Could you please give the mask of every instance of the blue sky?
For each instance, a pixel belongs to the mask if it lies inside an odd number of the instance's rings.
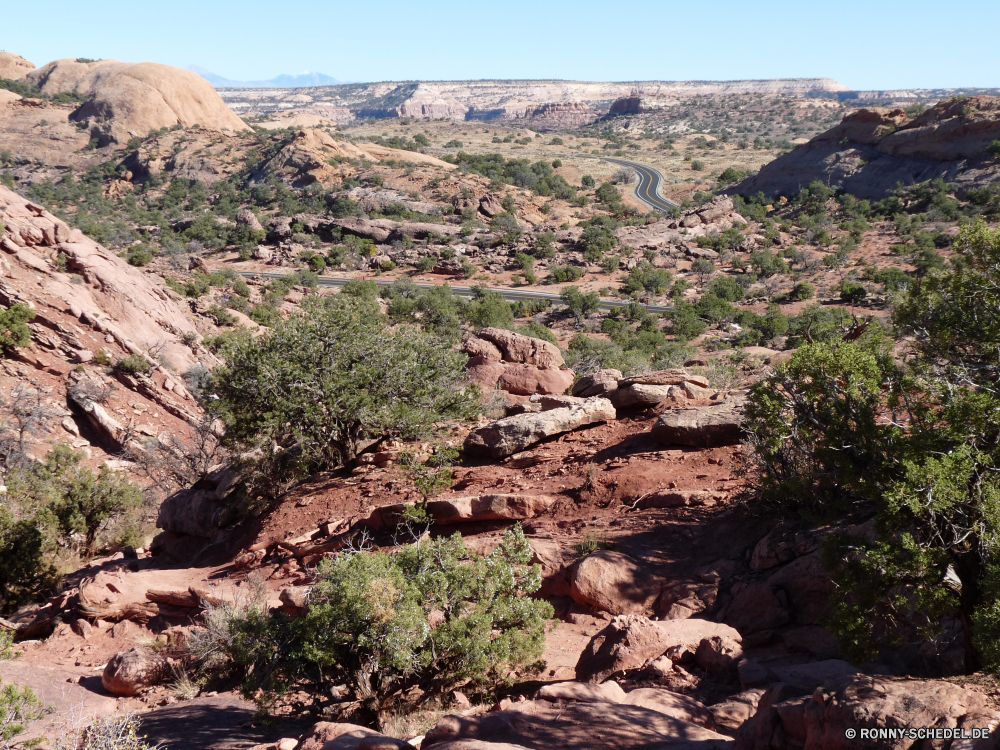
[[[38,65],[64,56],[159,62],[184,67],[194,63],[233,80],[267,79],[283,73],[319,72],[351,81],[517,78],[551,78],[612,81],[651,80],[720,80],[792,77],[831,77],[855,89],[918,87],[1000,87],[996,37],[1000,24],[1000,2],[974,0],[842,1],[836,3],[709,0],[703,2],[578,0],[482,2],[373,0],[362,2],[307,0],[221,2],[210,0],[90,0],[36,0],[30,3],[6,3],[0,22],[0,49],[18,53]]]

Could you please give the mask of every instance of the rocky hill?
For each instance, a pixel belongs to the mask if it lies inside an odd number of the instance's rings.
[[[11,59],[6,62],[12,78],[36,88],[44,95],[73,94],[83,99],[84,103],[70,114],[69,120],[88,130],[101,146],[111,142],[124,143],[134,137],[147,135],[150,131],[196,125],[221,132],[241,132],[249,129],[222,101],[209,83],[194,73],[154,63],[130,64],[113,60],[85,61],[70,59],[57,60],[37,69]]]
[[[912,119],[903,109],[866,108],[848,114],[841,123],[762,168],[759,173],[738,184],[731,191],[747,195],[763,192],[768,197],[793,196],[810,183],[817,180],[861,198],[883,198],[901,185],[906,186],[940,178],[964,191],[996,182],[1000,173],[1000,157],[989,147],[1000,139],[1000,97],[975,96],[944,101]]]

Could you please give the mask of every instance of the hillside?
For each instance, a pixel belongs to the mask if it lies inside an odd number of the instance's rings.
[[[762,168],[759,173],[734,187],[734,191],[749,195],[763,192],[767,197],[793,196],[815,180],[862,198],[881,199],[898,188],[941,179],[963,192],[995,183],[1000,175],[1000,146],[992,145],[1000,143],[1000,97],[975,96],[944,101],[919,114],[900,109],[862,109],[847,115],[841,123]]]
[[[79,745],[67,718],[115,717],[168,750],[646,750],[698,746],[706,750],[838,750],[853,727],[942,727],[971,734],[937,742],[943,750],[973,747],[973,730],[999,726],[1000,616],[993,602],[998,454],[996,278],[1000,189],[990,155],[998,102],[983,96],[939,103],[926,111],[853,110],[844,88],[828,80],[673,84],[581,84],[557,81],[394,83],[231,93],[248,124],[228,110],[206,124],[223,100],[166,66],[69,59],[37,68],[13,56],[0,59],[27,87],[0,104],[0,467],[0,678],[54,706],[26,716],[18,740]],[[867,200],[851,193],[919,160],[954,170]],[[655,213],[635,196],[636,174],[609,157],[655,167],[677,209]],[[945,490],[925,514],[926,487]]]

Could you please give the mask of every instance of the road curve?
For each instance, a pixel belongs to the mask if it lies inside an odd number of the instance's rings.
[[[635,194],[638,199],[655,210],[666,211],[681,206],[660,196],[660,186],[663,180],[662,176],[659,171],[652,167],[634,162],[614,158],[602,157],[609,162],[628,167],[636,171],[639,177],[639,182],[635,189]]]
[[[562,302],[559,294],[552,294],[503,288],[494,288],[489,290],[499,292],[507,301],[532,300],[547,300],[554,303]],[[350,281],[359,281],[360,279],[321,277],[318,282],[322,286],[340,288]],[[601,309],[608,310],[615,308],[626,307],[631,304],[631,300],[624,301],[618,300],[605,300],[601,299]],[[472,297],[474,293],[472,287],[451,286],[452,293],[461,297]],[[280,278],[288,274],[278,273],[263,273],[241,272],[242,276],[247,277],[260,276],[266,278]],[[646,309],[652,313],[662,313],[672,310],[673,306],[649,305]],[[393,282],[388,280],[369,279],[381,287],[390,287]],[[444,284],[417,283],[416,287],[427,290]]]

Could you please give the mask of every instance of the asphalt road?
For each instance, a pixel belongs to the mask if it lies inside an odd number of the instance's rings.
[[[548,300],[554,303],[561,303],[561,298],[559,294],[555,294],[500,288],[494,288],[489,290],[499,292],[507,301],[532,300]],[[340,288],[350,281],[355,281],[359,279],[335,278],[321,276],[318,283],[322,286]],[[601,300],[601,309],[607,310],[618,307],[627,307],[631,301],[607,300]],[[472,287],[451,286],[452,292],[456,295],[462,297],[472,297],[474,293]],[[287,274],[275,273],[257,273],[243,272],[242,276],[260,276],[266,278],[280,278]],[[652,313],[662,313],[673,309],[672,306],[650,305],[646,309]],[[369,279],[381,287],[391,286],[392,281],[376,279]],[[416,283],[417,288],[428,289],[444,284]]]
[[[655,210],[666,211],[673,208],[679,208],[679,205],[660,196],[660,185],[663,179],[661,174],[655,168],[630,161],[612,158],[603,157],[606,161],[631,168],[639,175],[639,183],[635,189],[635,194],[638,199]]]

